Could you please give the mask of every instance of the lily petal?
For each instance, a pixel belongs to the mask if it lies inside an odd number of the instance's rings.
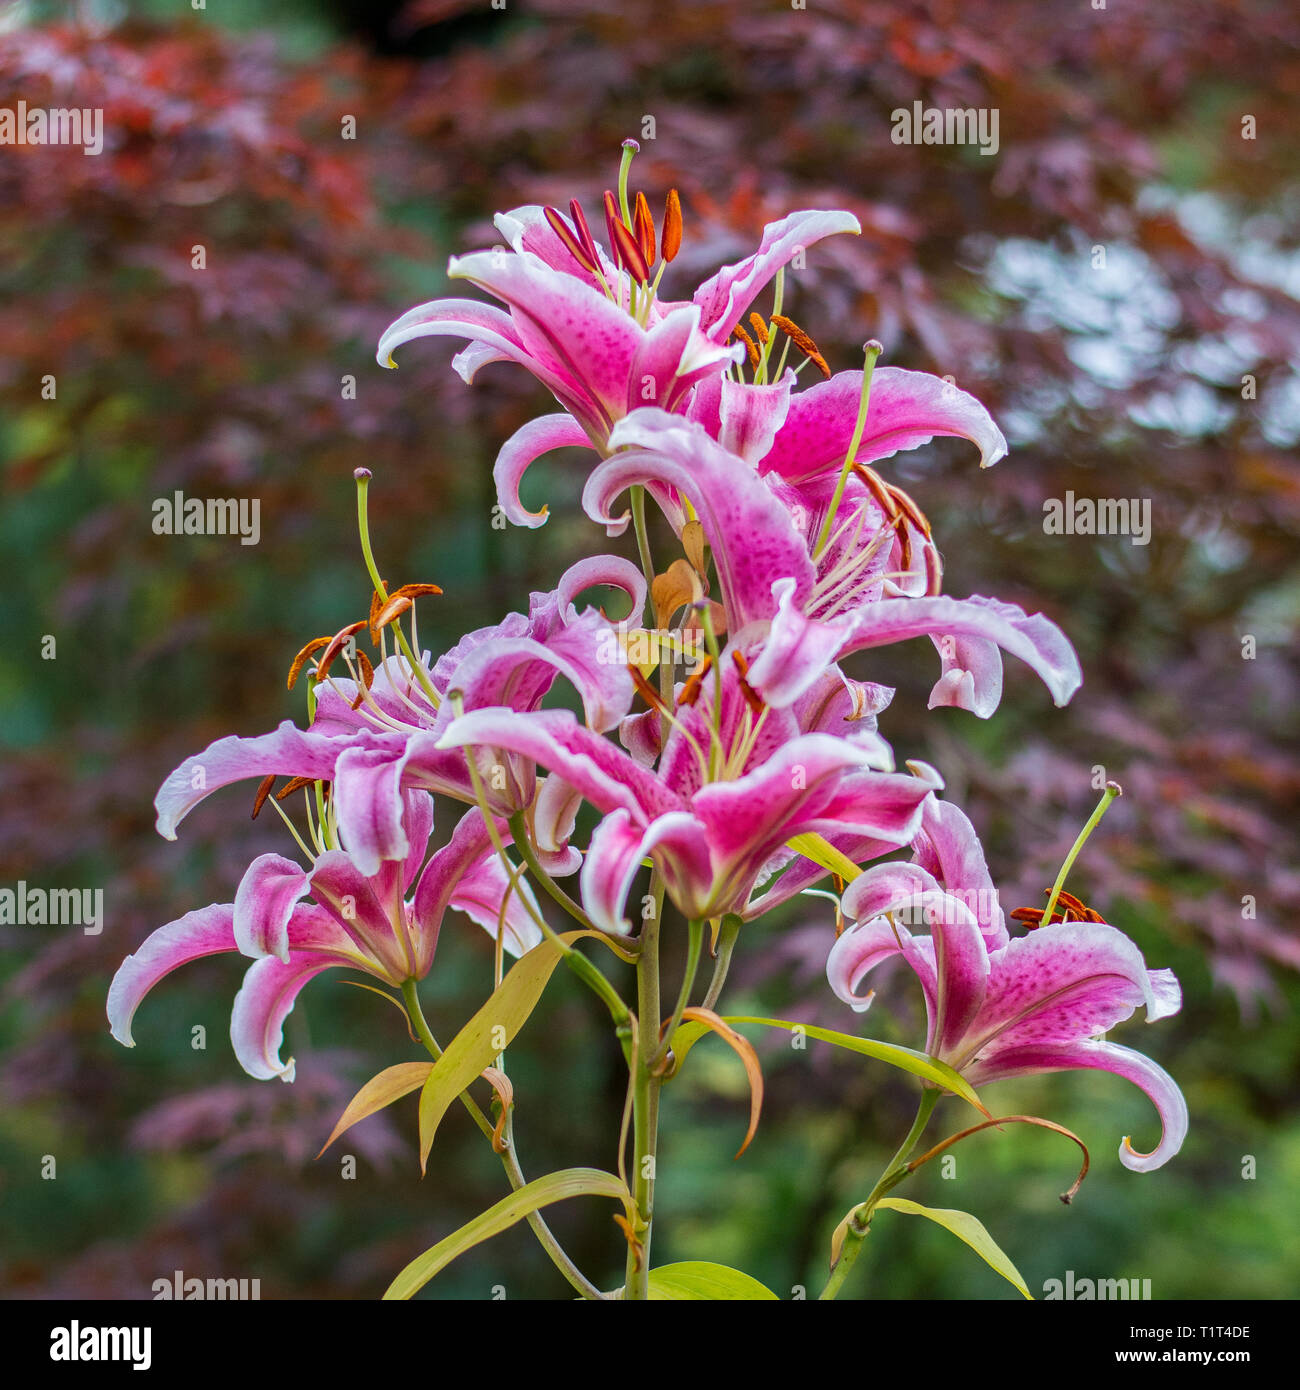
[[[343,963],[336,956],[304,950],[294,952],[287,963],[271,956],[255,961],[249,968],[234,1001],[231,1019],[231,1038],[237,1060],[249,1075],[262,1080],[278,1078],[287,1083],[295,1079],[295,1063],[292,1057],[286,1063],[280,1060],[284,1020],[292,1010],[298,994],[307,983],[325,970],[338,967]]]
[[[523,875],[511,882],[495,848],[490,847],[460,878],[451,899],[451,907],[467,914],[495,940],[503,922],[502,907],[505,903],[503,949],[510,956],[519,957],[545,938],[534,914],[541,914],[536,898]]]
[[[215,904],[194,911],[153,931],[135,952],[125,958],[113,977],[107,997],[107,1015],[112,1035],[121,1045],[135,1046],[131,1030],[134,1013],[145,996],[160,980],[185,963],[213,954],[239,950],[234,935],[234,904]]]
[[[566,412],[544,416],[529,422],[511,436],[498,453],[493,473],[498,502],[508,520],[516,525],[532,528],[540,527],[546,522],[548,509],[545,504],[539,512],[531,512],[524,507],[519,497],[519,485],[526,470],[541,455],[561,447],[592,447],[587,433],[573,417]]]
[[[626,809],[618,808],[606,815],[592,835],[580,875],[580,887],[583,904],[593,923],[602,930],[622,933],[631,929],[625,915],[627,897],[645,856],[643,845],[645,830]]]
[[[621,557],[612,555],[596,555],[578,561],[567,569],[561,577],[555,592],[557,602],[561,609],[572,613],[573,600],[588,587],[605,586],[622,590],[631,599],[631,610],[623,620],[630,627],[639,626],[643,618],[647,589],[645,577],[638,566]]]
[[[968,439],[980,449],[980,468],[992,466],[1007,453],[1006,439],[978,399],[932,374],[880,366],[873,371],[866,422],[854,461],[865,465],[926,443],[936,436],[954,436]],[[759,465],[761,472],[774,471],[791,482],[803,482],[827,473],[839,474],[853,436],[860,399],[863,372],[843,371],[796,394],[791,400],[789,414],[772,447]]]
[[[288,924],[298,901],[310,892],[310,875],[300,865],[278,854],[269,853],[260,856],[249,865],[236,892],[233,923],[236,944],[242,954],[254,958],[272,955],[287,961],[289,953]]]
[[[1186,1102],[1176,1082],[1163,1068],[1140,1052],[1113,1043],[1087,1040],[1068,1043],[1029,1045],[1000,1053],[990,1064],[977,1064],[964,1073],[975,1086],[1006,1077],[1079,1069],[1095,1069],[1111,1072],[1130,1080],[1148,1095],[1160,1116],[1162,1131],[1160,1142],[1148,1153],[1137,1152],[1126,1135],[1119,1149],[1119,1160],[1132,1171],[1149,1172],[1163,1165],[1181,1149],[1190,1122]]]
[[[1072,645],[1057,626],[1041,614],[1031,616],[1013,604],[979,595],[962,600],[945,597],[884,599],[867,605],[830,623],[841,633],[841,645],[836,659],[853,652],[925,635],[964,636],[990,640],[1025,661],[1043,679],[1057,706],[1066,704],[1082,683],[1082,673]]]
[[[655,406],[670,411],[676,409],[697,382],[719,377],[727,366],[743,359],[744,345],[721,346],[700,332],[700,309],[694,305],[683,305],[670,311],[644,334],[634,353],[627,378],[625,414],[644,406]]]
[[[927,708],[950,707],[965,709],[980,718],[989,718],[999,705],[1003,687],[1003,669],[1000,651],[996,643],[981,637],[946,635],[940,638],[932,638],[941,657],[941,676],[932,689],[928,701]]]
[[[827,978],[835,995],[858,1012],[865,1012],[871,1005],[875,991],[859,996],[856,988],[876,966],[896,955],[903,954],[922,982],[933,1032],[933,1015],[937,984],[932,952],[918,950],[919,943],[904,925],[889,922],[889,918],[879,917],[861,921],[847,928],[836,941],[828,957]]]
[[[790,707],[824,678],[833,665],[843,645],[843,632],[835,624],[807,619],[797,598],[795,580],[781,577],[771,586],[776,611],[758,656],[752,661],[747,678],[751,686],[774,708]]]
[[[1169,987],[1172,976],[1162,975],[1159,1001],[1140,950],[1124,933],[1106,923],[1063,922],[1045,925],[1023,937],[1012,938],[1005,947],[992,955],[987,998],[974,1035],[962,1041],[962,1060],[973,1058],[992,1064],[1002,1051],[1040,1044],[1064,1043],[1103,1033],[1130,1017],[1138,1006],[1145,1004],[1157,1017],[1172,1011]]]
[[[740,262],[723,268],[696,291],[692,301],[700,307],[705,330],[715,342],[725,342],[758,293],[770,282],[777,270],[793,259],[798,252],[828,236],[841,233],[861,234],[858,218],[845,211],[804,210],[795,212],[765,227],[758,251]]]
[[[656,815],[683,808],[681,801],[650,772],[604,738],[580,726],[569,711],[553,710],[524,714],[505,708],[475,710],[454,721],[442,736],[438,746],[444,748],[480,745],[503,748],[518,753],[559,774],[603,813],[625,808],[644,826]]]
[[[779,383],[758,385],[739,382],[720,374],[702,380],[696,387],[686,417],[698,422],[721,447],[757,468],[772,449],[790,409],[792,390],[797,380],[792,369],[787,369]]]
[[[773,584],[782,578],[792,582],[795,600],[802,600],[812,589],[814,570],[806,548],[787,511],[752,469],[724,450],[696,423],[650,408],[639,410],[618,423],[610,437],[610,447],[619,451],[594,470],[584,490],[583,505],[588,515],[616,533],[626,522],[610,512],[612,502],[622,491],[638,483],[657,482],[669,486],[693,502],[713,553],[723,597],[733,629],[738,631],[751,621],[771,619],[775,611]]]
[[[287,719],[271,733],[253,737],[228,736],[215,741],[200,753],[186,760],[167,777],[155,799],[158,832],[166,839],[175,839],[178,823],[211,792],[234,782],[270,774],[326,780],[332,779],[338,758],[347,749],[359,747],[395,747],[399,741],[387,736],[374,736],[354,730],[335,736],[299,729]]]
[[[1008,940],[1005,918],[981,845],[971,822],[962,810],[953,803],[932,798],[924,807],[921,831],[912,844],[917,861],[949,891],[960,897],[977,917],[987,947],[991,952],[1005,946]]]

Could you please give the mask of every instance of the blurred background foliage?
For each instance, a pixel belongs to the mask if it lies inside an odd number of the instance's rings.
[[[995,719],[923,708],[934,665],[928,643],[869,654],[853,672],[899,686],[881,725],[900,756],[933,760],[982,832],[1007,905],[1036,904],[1094,799],[1094,767],[1126,787],[1070,883],[1185,983],[1184,1012],[1147,1034],[1136,1019],[1117,1036],[1154,1054],[1184,1085],[1194,1122],[1186,1150],[1157,1176],[1128,1174],[1113,1156],[1120,1134],[1151,1141],[1151,1109],[1117,1078],[1073,1075],[1002,1084],[994,1105],[1070,1124],[1094,1147],[1094,1171],[1072,1208],[1060,1206],[1074,1152],[1041,1131],[980,1134],[910,1184],[908,1196],[981,1215],[1038,1292],[1049,1277],[1150,1277],[1156,1298],[1292,1296],[1300,1273],[1296,811],[1300,270],[1295,102],[1300,98],[1300,13],[1282,0],[1183,0],[1093,9],[1078,0],[814,0],[802,11],[783,3],[426,0],[189,7],[153,3],[7,4],[0,14],[0,105],[103,107],[106,151],[0,150],[0,455],[3,465],[0,685],[0,883],[104,888],[106,930],[0,927],[0,1292],[145,1297],[160,1276],[260,1277],[263,1296],[373,1297],[409,1258],[504,1191],[498,1166],[464,1116],[446,1123],[425,1182],[417,1181],[412,1101],[363,1124],[339,1147],[358,1158],[355,1180],[315,1153],[353,1089],[380,1066],[415,1055],[396,1015],[362,992],[318,983],[290,1017],[297,1084],[255,1083],[237,1069],[224,1034],[239,970],[228,960],[188,967],[141,1010],[134,1053],[109,1040],[102,1007],[110,972],[153,926],[232,892],[248,859],[285,838],[273,817],[251,824],[238,787],[206,802],[171,845],[152,833],[151,797],[167,770],[213,737],[302,714],[283,673],[301,642],[364,613],[351,469],[372,467],[372,524],[384,574],[444,585],[422,633],[434,648],[524,602],[601,539],[576,506],[583,473],[558,454],[530,475],[526,495],[552,503],[540,531],[492,531],[490,468],[499,443],[548,403],[522,372],[495,366],[466,389],[436,342],[408,347],[396,374],[375,367],[372,344],[391,316],[444,290],[447,254],[494,242],[491,213],[528,201],[597,203],[625,136],[644,136],[635,178],[654,200],[681,188],[688,233],[669,294],[750,251],[764,222],[800,206],[850,207],[865,233],[818,246],[793,282],[794,312],[838,369],[879,336],[889,363],[951,375],[988,404],[1010,437],[1011,457],[980,474],[968,447],[948,440],[886,464],[933,519],[952,594],[992,593],[1053,615],[1077,643],[1088,681],[1064,712],[1014,663]],[[738,1264],[780,1291],[820,1286],[830,1232],[907,1128],[911,1092],[895,1075],[782,1038],[762,1041],[769,1093],[758,1141],[735,1163],[746,1098],[735,1059],[709,1042],[667,1094],[655,1260],[707,1257]],[[525,1169],[611,1163],[623,1068],[593,1000],[560,975],[511,1057]],[[824,986],[828,905],[812,899],[748,933],[728,1007],[855,1028]],[[882,1214],[851,1292],[878,1298],[1017,1296],[947,1234]],[[523,1227],[464,1258],[434,1286],[439,1296],[566,1296]],[[424,989],[435,1031],[449,1037],[487,993],[491,952],[478,929],[458,920]],[[262,541],[154,535],[152,503],[175,492],[261,499]],[[891,144],[890,111],[916,102],[999,109],[1001,150]],[[1151,499],[1152,541],[1043,534],[1042,502],[1075,495]],[[619,1236],[603,1203],[568,1203],[554,1221],[597,1280],[618,1282]],[[896,977],[864,1024],[870,1034],[915,1045],[922,1035],[917,992]],[[963,1121],[946,1103],[934,1135]]]

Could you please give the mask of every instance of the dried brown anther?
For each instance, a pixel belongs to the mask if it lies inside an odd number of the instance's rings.
[[[294,658],[288,671],[287,687],[289,691],[293,689],[304,665],[311,655],[322,648],[329,645],[331,638],[326,636],[314,639],[303,647]]]
[[[751,368],[756,370],[761,360],[757,345],[745,330],[738,323],[733,331],[733,336],[744,344]]]
[[[697,703],[702,687],[704,679],[711,669],[713,664],[711,655],[705,654],[701,660],[698,668],[685,682],[677,700],[677,706],[693,706]]]
[[[825,359],[810,336],[792,320],[785,315],[773,314],[771,321],[772,325],[781,330],[808,359],[812,361],[825,378],[829,379],[832,374]]]
[[[746,679],[749,667],[749,663],[742,652],[738,650],[732,652],[732,660],[737,669],[741,693],[752,712],[760,715],[766,708],[765,703],[757,692],[751,687]]]
[[[270,774],[260,782],[255,797],[251,819],[256,820],[267,798],[276,779],[276,774]]]
[[[661,241],[661,252],[664,262],[670,262],[677,256],[681,243],[683,226],[679,195],[674,187],[667,194]]]

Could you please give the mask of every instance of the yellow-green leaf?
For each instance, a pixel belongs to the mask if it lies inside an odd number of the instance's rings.
[[[449,1106],[487,1068],[518,1033],[531,1014],[562,955],[562,949],[548,937],[519,959],[482,1007],[450,1042],[425,1079],[419,1107],[420,1162],[423,1173],[438,1127]],[[599,935],[591,931],[575,931],[561,935],[560,940],[567,945],[582,937]]]
[[[722,1021],[731,1025],[747,1023],[783,1029],[790,1032],[801,1031],[808,1036],[881,1060],[940,1086],[967,1101],[986,1117],[989,1113],[970,1084],[950,1066],[921,1052],[907,1048],[794,1021],[752,1016],[724,1016]],[[702,1024],[683,1024],[674,1035],[673,1050],[679,1067],[690,1049],[706,1031]]]
[[[398,1064],[381,1071],[363,1086],[348,1104],[317,1158],[348,1128],[403,1096],[421,1087],[427,1079],[435,1064],[431,1060]]]
[[[684,1262],[651,1269],[648,1278],[648,1298],[653,1301],[703,1300],[708,1301],[777,1301],[777,1295],[758,1281],[743,1272],[720,1264],[705,1262]]]
[[[981,1222],[971,1214],[960,1210],[930,1208],[903,1198],[883,1197],[876,1203],[877,1207],[923,1216],[947,1229],[972,1248],[995,1271],[1014,1286],[1027,1299],[1032,1301],[1033,1297],[1016,1267],[993,1239]]]
[[[791,838],[787,843],[792,849],[847,881],[851,881],[862,873],[862,869],[817,832],[807,832]]]
[[[555,1172],[527,1183],[416,1258],[399,1273],[384,1294],[386,1300],[409,1299],[442,1269],[468,1250],[515,1224],[546,1205],[580,1195],[598,1195],[620,1200],[628,1210],[633,1200],[622,1180],[615,1175],[589,1168],[577,1168]]]

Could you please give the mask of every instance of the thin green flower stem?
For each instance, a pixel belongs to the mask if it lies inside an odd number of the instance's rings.
[[[690,997],[696,978],[701,957],[704,928],[704,919],[692,919],[688,925],[689,938],[687,959],[678,998],[672,1015],[660,1041],[652,1054],[649,1063],[652,1069],[658,1065],[669,1051],[674,1033],[680,1024],[685,1009],[689,1003]]]
[[[316,855],[308,848],[288,814],[278,800],[273,796],[268,799],[283,821],[302,852],[309,867],[315,863]]]
[[[630,508],[632,513],[640,563],[647,583],[647,598],[650,599],[649,590],[655,576],[653,562],[649,545],[645,504],[645,489],[643,485],[637,484],[630,489]]]
[[[598,930],[585,912],[554,880],[541,864],[536,852],[530,841],[525,813],[521,810],[510,817],[509,824],[513,840],[528,868],[552,899],[569,915],[583,927],[590,930]],[[619,934],[619,940],[630,947],[635,945],[633,939]]]
[[[358,526],[364,561],[373,586],[381,601],[387,602],[388,592],[380,577],[374,558],[369,534],[367,500],[370,477],[368,471],[358,470],[357,483],[357,498]],[[418,680],[435,709],[440,706],[440,698],[420,663],[416,660],[399,622],[395,621],[392,625],[397,640],[405,656],[414,677]]]
[[[629,1010],[613,986],[590,959],[563,941],[532,902],[521,894],[520,899],[542,933],[559,951],[571,970],[604,1001],[617,1028],[628,1021]],[[481,780],[473,756],[467,751],[466,762],[478,806],[492,843],[507,875],[511,875],[515,869],[509,860],[487,803]],[[451,691],[449,696],[458,715],[462,712],[462,700],[459,692]]]
[[[651,1040],[661,1014],[659,968],[659,917],[644,920],[642,931],[642,950],[637,965],[637,997],[638,1041],[632,1078],[633,1108],[633,1193],[638,1217],[636,1235],[640,1249],[629,1242],[623,1297],[628,1300],[646,1300],[648,1296],[648,1278],[653,1221],[654,1173],[657,1150],[659,1101],[662,1078],[655,1076],[650,1067]]]
[[[1072,866],[1081,850],[1113,800],[1123,794],[1119,783],[1108,781],[1098,804],[1088,821],[1080,832],[1062,865],[1049,896],[1047,907],[1041,920],[1044,925],[1049,923],[1060,893]]]
[[[541,864],[528,836],[526,814],[521,810],[510,817],[508,822],[514,842],[527,866],[550,896],[583,927],[610,941],[624,953],[634,953],[640,949],[640,943],[635,937],[597,927],[577,902],[559,887]]]
[[[862,389],[854,431],[843,463],[834,493],[813,554],[815,560],[828,544],[837,511],[864,432],[869,406],[871,382],[875,363],[883,348],[875,339],[865,345]]]
[[[776,273],[774,283],[773,305],[769,321],[782,313],[783,304],[785,267],[780,267]],[[763,347],[759,369],[762,381],[769,381],[768,368],[777,334],[772,331]],[[774,374],[770,379],[774,382],[780,378]],[[785,344],[787,348],[790,340],[786,339]],[[785,359],[783,353],[782,366]]]
[[[711,714],[711,726],[713,737],[711,741],[709,759],[711,780],[719,775],[716,763],[721,757],[722,673],[720,648],[713,626],[711,612],[706,601],[697,606],[712,666],[714,696]]]
[[[527,1216],[528,1223],[557,1268],[574,1289],[586,1300],[604,1300],[607,1296],[586,1278],[569,1257],[538,1212],[534,1211]],[[427,1024],[419,999],[417,983],[414,977],[409,977],[401,986],[408,1016],[420,1040],[436,1063],[443,1053]],[[527,1183],[515,1150],[512,1115],[507,1115],[503,1133],[504,1147],[500,1154],[507,1177],[513,1190],[517,1191]],[[459,1098],[484,1135],[492,1142],[496,1128],[468,1092],[462,1092]]]
[[[633,222],[628,194],[628,180],[631,163],[638,150],[634,142],[628,141],[623,144],[618,177],[618,202],[622,220],[627,230],[633,230]]]
[[[908,1176],[906,1162],[925,1129],[940,1094],[936,1088],[928,1087],[923,1091],[914,1123],[897,1152],[887,1165],[868,1198],[851,1212],[838,1259],[832,1269],[827,1283],[818,1300],[832,1300],[836,1298],[863,1246],[868,1233],[875,1206],[884,1195]]]
[[[720,929],[714,968],[709,987],[701,1007],[711,1010],[715,1009],[727,977],[734,947],[742,925],[740,918],[729,917],[724,920]]]

